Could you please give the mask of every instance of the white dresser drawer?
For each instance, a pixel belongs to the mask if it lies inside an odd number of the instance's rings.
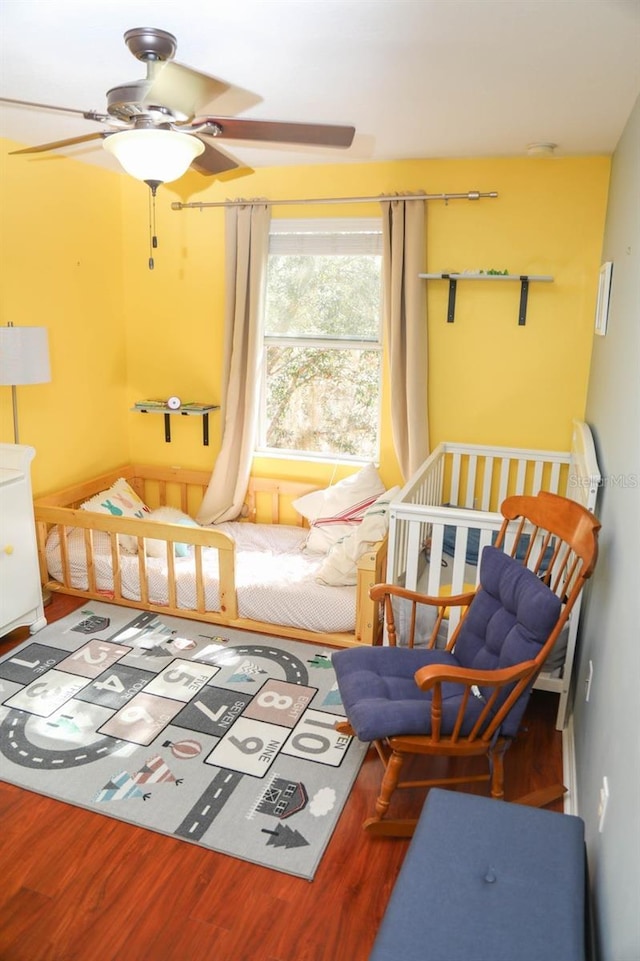
[[[32,447],[0,444],[0,637],[19,626],[28,625],[33,633],[46,625],[42,600],[37,552],[30,471],[30,464],[36,452]]]

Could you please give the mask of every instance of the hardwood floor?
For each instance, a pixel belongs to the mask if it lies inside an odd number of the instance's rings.
[[[367,837],[360,828],[376,796],[381,769],[372,751],[366,759],[313,882],[298,879],[198,848],[194,845],[119,822],[0,782],[1,849],[0,858],[0,961],[360,961],[366,961],[409,841]],[[506,796],[512,799],[562,779],[561,736],[555,729],[556,696],[534,691],[522,730],[506,757]],[[56,594],[46,612],[49,622],[62,617],[84,602]],[[399,791],[404,816],[417,816],[425,796],[422,791]],[[29,635],[24,628],[0,639],[0,654],[4,654]],[[561,801],[550,806],[561,811]]]

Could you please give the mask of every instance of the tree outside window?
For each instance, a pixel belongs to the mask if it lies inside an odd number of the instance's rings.
[[[382,334],[381,257],[382,233],[379,219],[335,220],[320,219],[309,221],[273,221],[269,255],[264,330],[263,379],[259,445],[262,451],[278,451],[317,457],[377,460],[379,452]]]

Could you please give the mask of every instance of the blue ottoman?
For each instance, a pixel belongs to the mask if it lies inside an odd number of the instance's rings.
[[[369,961],[585,961],[585,895],[586,879],[584,824],[581,818],[433,787],[429,793],[376,938]]]

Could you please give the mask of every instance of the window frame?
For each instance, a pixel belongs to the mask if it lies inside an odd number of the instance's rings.
[[[266,333],[266,306],[263,312],[261,335],[262,346],[260,395],[255,456],[321,462],[362,464],[374,461],[379,462],[382,443],[383,357],[383,314],[382,221],[381,217],[275,219],[271,221],[268,258],[274,255],[302,256],[307,255],[323,256],[374,255],[380,257],[380,297],[376,338],[366,339],[359,337],[288,336]],[[341,350],[365,350],[379,353],[379,358],[375,456],[332,452],[306,451],[293,448],[274,448],[266,445],[267,421],[266,415],[267,392],[266,358],[268,346]]]

